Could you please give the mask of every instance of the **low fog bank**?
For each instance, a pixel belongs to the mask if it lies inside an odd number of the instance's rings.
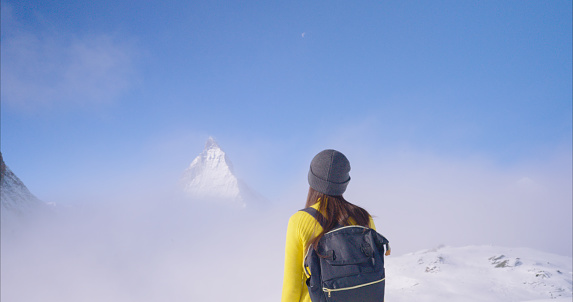
[[[22,221],[16,226],[2,228],[1,263],[2,301],[187,301],[271,301],[279,298],[282,283],[284,240],[289,213],[277,210],[238,209],[219,205],[210,206],[174,199],[157,201],[110,201],[63,208],[52,215],[31,217],[32,221]]]
[[[441,244],[452,246],[483,245],[492,245],[508,247],[525,247],[571,257],[573,245],[573,219],[571,155],[567,152],[525,163],[508,166],[501,166],[480,158],[455,160],[410,153],[383,155],[361,151],[350,154],[354,158],[352,180],[345,195],[349,201],[362,205],[374,215],[377,228],[392,241],[394,253],[401,254],[431,248]],[[379,159],[373,163],[367,159]]]
[[[1,256],[1,300],[13,302],[44,301],[273,301],[279,299],[282,283],[285,234],[289,216],[304,206],[308,185],[306,181],[307,163],[303,163],[295,183],[285,183],[288,193],[279,194],[264,207],[251,206],[244,209],[217,204],[191,202],[176,194],[152,191],[154,186],[147,186],[148,190],[124,190],[138,193],[123,195],[111,193],[103,197],[79,199],[70,206],[60,204],[48,215],[35,215],[8,227],[2,219]],[[526,247],[571,257],[572,244],[571,155],[513,167],[500,167],[484,160],[446,160],[435,157],[404,153],[387,156],[349,149],[346,153],[352,163],[352,180],[344,196],[350,201],[364,207],[373,215],[378,230],[390,240],[394,257],[440,245],[459,246],[491,244],[504,247]]]

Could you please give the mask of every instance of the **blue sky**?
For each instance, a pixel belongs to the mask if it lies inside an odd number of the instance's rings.
[[[6,162],[39,198],[54,202],[78,200],[82,196],[108,196],[124,190],[144,190],[157,183],[167,186],[176,182],[188,164],[200,153],[208,136],[214,136],[233,161],[238,174],[265,196],[285,200],[290,196],[306,196],[304,191],[306,170],[312,156],[324,148],[338,148],[349,156],[357,176],[382,174],[410,169],[393,182],[418,187],[423,180],[413,181],[421,170],[455,166],[460,175],[481,175],[476,181],[506,179],[508,183],[529,180],[556,194],[550,211],[571,212],[572,94],[572,1],[313,1],[141,1],[2,1],[1,104],[1,148]],[[443,178],[429,176],[428,183],[459,174],[443,171]],[[395,200],[407,198],[395,191]],[[568,213],[565,226],[572,225]]]

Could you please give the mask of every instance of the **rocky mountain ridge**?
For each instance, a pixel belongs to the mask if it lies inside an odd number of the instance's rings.
[[[0,211],[3,219],[7,219],[8,217],[13,215],[20,216],[46,206],[46,204],[33,195],[23,182],[16,176],[4,162],[2,155],[0,151],[0,196],[1,202]]]

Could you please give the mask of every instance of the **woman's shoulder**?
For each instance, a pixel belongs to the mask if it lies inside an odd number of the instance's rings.
[[[289,222],[289,226],[297,229],[303,233],[313,232],[317,227],[320,228],[318,222],[310,213],[300,210],[290,216]]]
[[[309,212],[305,211],[307,209],[302,209],[291,215],[290,220],[298,221],[301,220],[307,221],[306,220],[312,221],[316,220],[314,218]],[[319,204],[318,202],[314,204],[309,208],[313,208],[314,210],[318,210],[319,208]]]
[[[302,222],[315,221],[315,218],[309,213],[305,211],[301,210],[300,210],[291,215],[289,221],[296,222]]]

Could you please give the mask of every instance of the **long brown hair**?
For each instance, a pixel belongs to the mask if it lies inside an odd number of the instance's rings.
[[[318,243],[322,236],[326,233],[338,226],[346,226],[351,224],[350,219],[353,219],[355,224],[362,226],[369,227],[370,215],[366,210],[345,200],[343,196],[332,196],[321,193],[315,190],[311,187],[309,190],[305,207],[309,207],[315,204],[316,202],[321,201],[318,210],[325,217],[325,225],[320,233],[309,242],[309,247],[311,244],[316,251]]]

